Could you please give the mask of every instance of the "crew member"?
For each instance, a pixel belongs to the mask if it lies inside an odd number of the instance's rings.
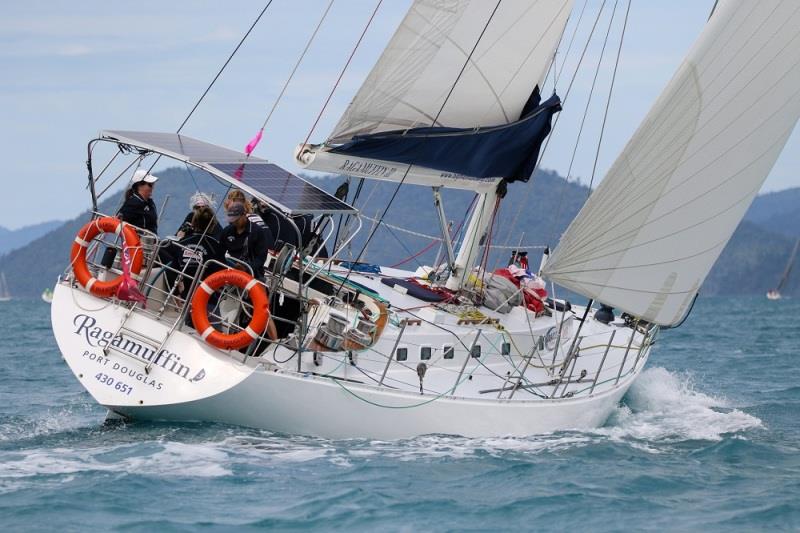
[[[229,225],[222,231],[222,243],[227,254],[236,259],[247,264],[252,270],[254,278],[264,283],[264,267],[268,253],[268,245],[273,239],[269,230],[251,221],[248,217],[244,203],[238,202],[229,203],[226,214]],[[273,340],[277,338],[276,326],[270,317],[267,327],[267,337]],[[250,350],[251,355],[258,355],[269,345],[259,340]],[[240,326],[244,326],[247,316],[239,316]]]
[[[190,205],[191,211],[187,214],[176,235],[179,240],[189,236],[196,231],[203,231],[195,229],[192,225],[192,221],[194,216],[200,209],[205,208],[211,209],[213,216],[214,202],[212,195],[202,192],[197,192],[190,197]],[[208,231],[215,231],[214,236],[218,242],[219,240],[222,228],[214,217],[214,224],[208,226]]]
[[[152,197],[154,185],[159,178],[142,169],[137,169],[132,178],[130,187],[125,194],[125,200],[118,213],[119,218],[128,223],[153,233],[157,234],[158,224],[156,207]]]
[[[137,169],[131,179],[129,188],[125,193],[125,199],[117,215],[122,221],[153,233],[157,235],[157,213],[155,204],[152,198],[154,184],[159,178],[142,169]],[[111,268],[116,257],[117,250],[113,247],[107,247],[101,260],[101,265],[107,268]]]
[[[221,243],[217,237],[221,232],[213,211],[209,206],[200,206],[195,211],[191,220],[192,233],[167,247],[162,254],[163,262],[167,265],[166,274],[169,286],[173,286],[177,281],[178,285],[176,293],[185,298],[191,285],[191,281],[200,267],[210,260],[215,260],[224,264],[224,250]],[[223,267],[212,264],[205,269],[204,278],[212,274]]]
[[[267,257],[269,243],[273,241],[272,235],[268,228],[257,225],[248,218],[244,203],[234,202],[229,204],[226,213],[229,224],[222,232],[222,244],[226,252],[233,258],[243,262],[250,266],[256,279],[263,281],[264,277],[264,267]]]

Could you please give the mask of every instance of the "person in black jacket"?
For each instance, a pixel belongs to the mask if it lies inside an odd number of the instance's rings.
[[[224,263],[224,249],[218,238],[220,232],[215,215],[210,207],[198,207],[192,217],[191,224],[195,231],[165,248],[160,256],[167,267],[165,274],[170,287],[178,284],[175,294],[185,298],[191,286],[192,279],[200,267],[210,260],[214,260]],[[203,277],[207,277],[223,267],[212,263],[205,270]]]
[[[288,217],[280,214],[272,207],[265,203],[259,202],[254,198],[252,202],[255,211],[261,218],[274,239],[269,248],[278,252],[284,244],[290,244],[298,248],[303,248],[309,253],[313,254],[321,244],[323,238],[314,231],[313,224],[313,217],[307,214],[303,215],[299,214],[291,216],[291,223]],[[323,246],[318,255],[319,258],[328,258],[327,249]],[[298,242],[298,229],[300,233],[301,242]]]
[[[197,192],[191,196],[190,201],[191,210],[187,215],[175,235],[179,240],[189,236],[196,231],[202,232],[202,230],[196,230],[192,225],[193,218],[198,211],[203,208],[209,208],[213,211],[215,206],[214,204],[213,195],[202,192]],[[213,232],[214,236],[218,241],[223,227],[217,222],[215,217],[215,223],[207,228]]]
[[[249,217],[245,204],[240,202],[233,202],[228,205],[226,213],[229,224],[222,232],[222,243],[225,250],[230,256],[247,264],[252,270],[254,278],[262,282],[265,282],[264,267],[267,258],[269,243],[273,242],[273,238],[269,229],[254,222]],[[252,355],[258,355],[267,347],[267,343],[257,341],[248,352]],[[267,337],[273,340],[277,338],[277,329],[271,317],[267,326]],[[244,327],[249,320],[245,313],[239,317],[239,325]],[[237,264],[233,264],[237,268],[241,266]],[[248,300],[245,295],[244,300]]]
[[[158,225],[156,206],[152,198],[154,184],[159,178],[140,168],[134,174],[131,180],[131,185],[125,196],[125,200],[118,213],[119,218],[126,222],[153,233],[157,233]]]
[[[158,177],[150,174],[144,169],[137,169],[133,175],[129,189],[125,193],[125,200],[118,212],[117,216],[123,221],[153,233],[157,235],[157,213],[155,204],[152,198],[153,189]],[[102,266],[109,268],[113,265],[117,251],[114,247],[108,247],[105,251],[101,261]]]
[[[273,242],[273,238],[269,229],[256,224],[249,219],[244,204],[236,201],[228,206],[226,214],[229,224],[222,232],[222,244],[226,252],[232,257],[249,265],[255,278],[264,281],[264,265],[267,258],[269,243]]]

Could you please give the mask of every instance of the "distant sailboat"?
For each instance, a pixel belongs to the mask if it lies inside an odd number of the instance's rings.
[[[4,272],[0,272],[0,302],[6,301],[10,301],[12,299],[10,294],[8,290],[8,287]]]
[[[785,285],[791,272],[797,256],[798,250],[800,247],[800,238],[798,238],[783,273],[777,288],[769,290],[766,295],[769,300],[777,300],[782,298],[781,291]]]
[[[52,289],[48,288],[45,288],[41,295],[41,299],[45,302],[49,304],[52,303],[53,297],[53,293]]]

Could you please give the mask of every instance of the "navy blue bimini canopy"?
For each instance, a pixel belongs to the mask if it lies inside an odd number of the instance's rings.
[[[426,127],[355,136],[348,143],[329,149],[331,153],[416,165],[433,169],[479,178],[505,178],[508,182],[519,181],[527,182],[533,172],[542,143],[550,132],[552,115],[561,110],[560,98],[555,94],[540,105],[538,87],[531,96],[520,119],[507,125],[472,128]]]

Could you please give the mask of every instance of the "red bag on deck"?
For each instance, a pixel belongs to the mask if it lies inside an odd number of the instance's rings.
[[[537,314],[543,312],[544,308],[543,300],[547,297],[547,291],[542,288],[536,288],[524,287],[523,290],[524,301],[527,308]],[[508,268],[494,270],[494,274],[501,276],[511,281],[515,286],[520,287],[521,283],[521,279],[513,275]],[[522,278],[526,280],[531,278]]]

